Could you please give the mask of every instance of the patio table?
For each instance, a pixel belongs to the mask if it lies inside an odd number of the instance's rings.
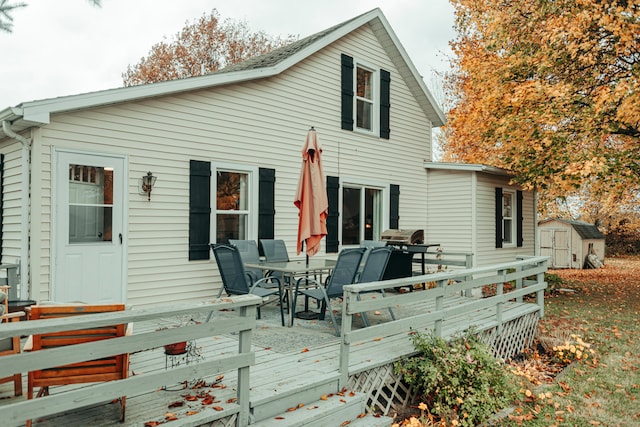
[[[284,281],[283,286],[286,287],[288,295],[288,302],[292,302],[296,279],[319,275],[321,280],[313,280],[322,285],[322,275],[330,273],[336,264],[336,260],[326,259],[318,259],[312,258],[307,262],[303,260],[299,261],[277,262],[262,261],[258,263],[250,262],[243,264],[247,268],[253,268],[262,269],[265,273],[269,271],[274,272],[282,272]],[[293,317],[295,314],[295,306],[289,310],[289,327],[293,326]],[[288,276],[289,280],[285,280]]]

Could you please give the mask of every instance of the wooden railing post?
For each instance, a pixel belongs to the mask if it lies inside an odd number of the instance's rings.
[[[238,375],[237,391],[236,395],[238,404],[240,408],[237,421],[237,426],[245,426],[249,424],[250,410],[250,368],[248,366],[238,368]],[[247,353],[251,352],[252,329],[239,331],[238,348],[239,354]],[[239,317],[246,318],[255,319],[257,312],[256,306],[247,306],[239,308]]]
[[[539,316],[540,318],[544,317],[544,290],[541,290],[536,293],[536,301],[539,308]],[[545,274],[546,273],[542,272],[537,274],[537,284],[544,283],[545,281]],[[538,263],[538,265],[544,266],[546,272],[548,260],[545,260]]]
[[[340,348],[339,371],[339,390],[340,390],[347,386],[349,378],[349,356],[350,346],[345,337],[351,332],[352,326],[352,316],[348,309],[351,300],[356,300],[357,294],[347,289],[344,289],[342,308],[341,337]]]
[[[435,311],[438,312],[443,310],[444,296],[446,292],[445,289],[449,280],[437,280],[437,288],[443,289],[443,293],[435,298]],[[439,319],[435,321],[435,325],[434,332],[436,337],[442,337],[442,326],[443,320]]]
[[[500,298],[496,305],[496,316],[498,332],[498,335],[502,334],[503,326],[503,318],[504,300]],[[496,284],[496,297],[504,295],[504,279],[505,281],[506,270],[499,270],[497,273],[498,277],[498,281]]]
[[[523,285],[523,278],[521,277],[516,279],[516,290],[522,289]],[[524,268],[525,267],[519,266],[515,268],[516,272],[519,272],[524,270]],[[524,297],[520,296],[516,298],[516,302],[522,303],[523,302],[523,298]]]

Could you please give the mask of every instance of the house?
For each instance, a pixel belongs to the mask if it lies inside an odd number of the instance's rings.
[[[596,226],[583,221],[559,219],[546,219],[538,222],[540,255],[550,257],[550,268],[560,269],[562,268],[583,269],[587,256],[591,254],[595,254],[600,262],[604,262],[605,252],[605,237]]]
[[[525,192],[520,205],[519,191],[508,185],[509,178],[492,170],[434,169],[432,162],[432,128],[444,125],[444,116],[380,9],[375,9],[285,47],[218,72],[199,77],[28,102],[1,110],[0,157],[2,184],[2,262],[21,261],[20,297],[36,300],[103,302],[122,301],[135,305],[204,300],[216,295],[221,283],[208,243],[236,239],[280,238],[295,249],[298,213],[293,203],[301,162],[301,150],[307,130],[314,125],[323,148],[323,163],[330,206],[327,237],[318,256],[334,256],[342,248],[357,244],[363,239],[377,239],[385,229],[424,229],[426,241],[437,241],[446,249],[475,250],[479,261],[513,258],[514,254],[534,255],[534,194]],[[156,180],[149,192],[143,191],[143,180],[151,176]],[[432,205],[431,194],[448,193],[449,202],[442,196]],[[506,208],[496,215],[496,203]],[[491,185],[494,199],[486,191]]]

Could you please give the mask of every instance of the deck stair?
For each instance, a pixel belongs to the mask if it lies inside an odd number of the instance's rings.
[[[307,404],[295,406],[284,412],[280,413],[251,425],[258,427],[319,427],[347,425],[351,426],[386,427],[390,426],[393,420],[389,417],[377,417],[366,413],[366,394],[345,391],[340,393],[333,393],[322,395],[320,399],[311,402]]]

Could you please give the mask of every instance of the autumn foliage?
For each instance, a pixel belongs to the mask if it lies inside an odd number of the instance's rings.
[[[452,0],[456,12],[458,37],[452,44],[455,55],[453,73],[449,76],[447,90],[454,101],[445,130],[445,160],[487,164],[506,168],[516,173],[515,181],[525,187],[539,189],[546,201],[565,200],[565,196],[580,195],[590,201],[607,199],[596,219],[606,218],[613,211],[638,211],[640,184],[640,3],[636,0],[542,0],[538,1]]]
[[[129,86],[204,75],[245,60],[251,57],[263,54],[294,41],[296,37],[290,35],[284,38],[270,36],[261,31],[252,32],[246,23],[228,19],[221,21],[218,11],[214,9],[209,15],[204,15],[192,23],[187,22],[183,29],[170,40],[161,41],[152,47],[147,57],[143,57],[135,66],[130,65],[123,75],[124,85]]]

